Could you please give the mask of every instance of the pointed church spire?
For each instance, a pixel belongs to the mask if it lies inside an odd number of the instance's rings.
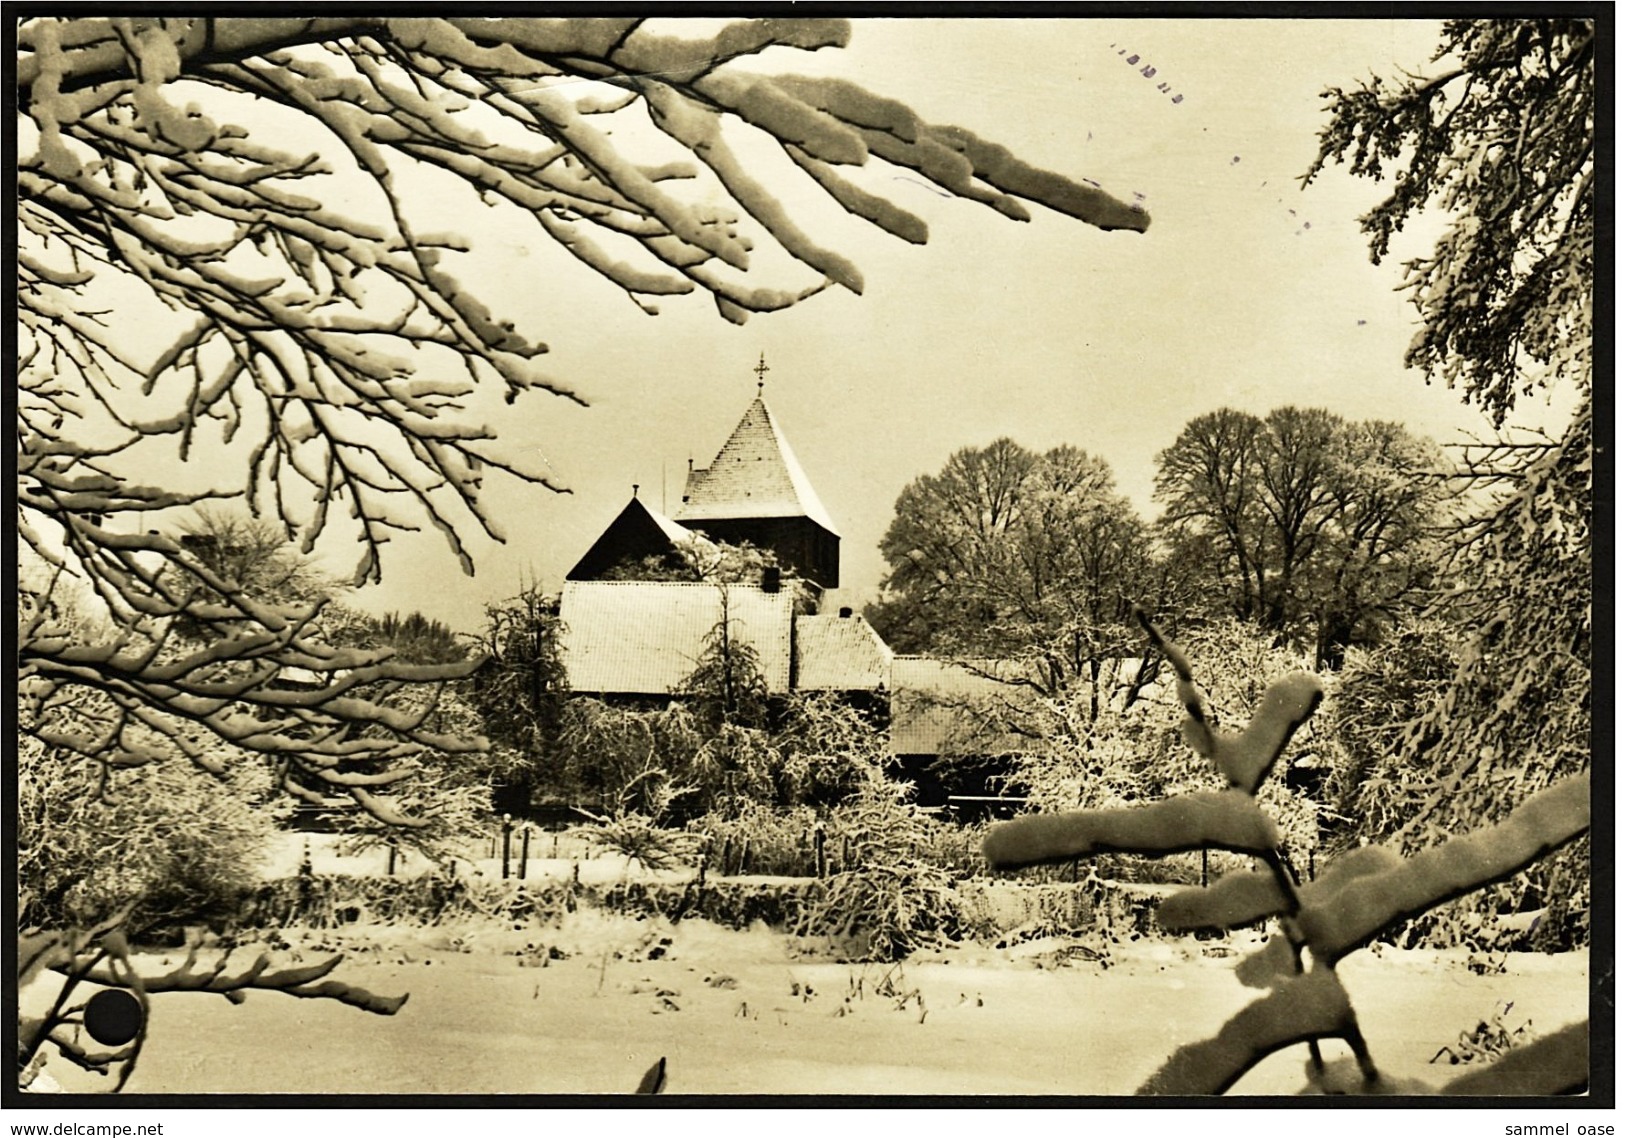
[[[713,540],[738,544],[744,541],[777,554],[781,564],[794,574],[827,589],[839,586],[839,535],[761,394],[768,368],[762,352],[755,370],[759,392],[709,466],[697,468],[690,459],[688,476],[675,521],[705,534]]]
[[[710,467],[691,467],[683,503],[675,518],[683,523],[699,520],[806,517],[833,535],[839,534],[763,399],[759,396],[751,404]]]

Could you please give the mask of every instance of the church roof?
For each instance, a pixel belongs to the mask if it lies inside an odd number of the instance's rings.
[[[626,694],[661,695],[679,692],[699,661],[706,637],[723,617],[721,586],[704,582],[566,581],[562,590],[560,616],[563,626],[564,661],[572,690],[581,694]],[[780,694],[789,691],[791,630],[796,599],[791,589],[768,594],[755,585],[727,585],[728,615],[734,636],[753,647],[769,693]]]
[[[623,560],[667,554],[676,555],[685,548],[706,548],[711,544],[704,536],[686,528],[655,511],[634,496],[565,577],[569,580],[593,579]]]
[[[843,691],[847,692],[883,690],[889,686],[892,661],[891,652],[863,616],[803,615],[795,619],[795,681],[797,690]]]
[[[807,517],[833,535],[840,536],[766,404],[760,397],[753,401],[710,467],[690,470],[682,507],[676,515],[677,522],[776,517]]]

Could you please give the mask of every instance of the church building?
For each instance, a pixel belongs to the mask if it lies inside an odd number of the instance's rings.
[[[837,693],[882,715],[890,723],[890,750],[921,805],[998,803],[985,773],[1002,769],[995,758],[1029,744],[989,730],[981,704],[1008,704],[1014,689],[949,660],[895,656],[867,621],[847,607],[827,611],[826,590],[839,586],[840,535],[761,392],[765,362],[758,365],[758,391],[711,464],[690,469],[679,511],[669,519],[634,495],[566,576],[560,599],[564,662],[573,692],[644,704],[680,696],[705,651],[706,638],[725,621],[730,636],[753,648],[770,697],[812,692]],[[696,579],[695,565],[709,565],[722,554],[718,544],[751,546],[774,556],[752,578],[733,572],[728,583]],[[970,753],[994,758],[974,767],[972,797],[962,798],[935,773],[941,756]]]
[[[690,468],[677,522],[717,541],[738,545],[745,543],[776,553],[783,569],[822,588],[838,588],[840,537],[762,396],[758,394],[709,468]]]
[[[824,613],[824,592],[839,585],[840,532],[824,507],[762,394],[765,360],[757,365],[758,392],[712,462],[689,470],[680,509],[671,519],[633,497],[568,573],[560,599],[566,666],[574,692],[618,697],[647,697],[677,694],[700,658],[706,636],[726,618],[731,633],[754,647],[771,695],[811,690],[882,694],[889,685],[891,653],[863,617],[846,608]],[[694,562],[704,563],[720,544],[753,546],[774,560],[756,579],[725,584],[690,579]]]

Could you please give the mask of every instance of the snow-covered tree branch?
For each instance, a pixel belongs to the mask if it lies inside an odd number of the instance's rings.
[[[1467,495],[1440,568],[1454,584],[1432,612],[1462,631],[1450,647],[1451,675],[1391,702],[1404,714],[1374,713],[1358,723],[1403,731],[1397,752],[1368,772],[1361,808],[1368,817],[1394,819],[1399,838],[1414,847],[1436,842],[1463,821],[1494,817],[1518,794],[1539,790],[1591,766],[1594,467],[1604,452],[1594,441],[1592,332],[1595,255],[1596,24],[1587,18],[1447,20],[1434,58],[1442,63],[1437,77],[1370,78],[1352,89],[1329,88],[1320,151],[1305,179],[1339,163],[1383,184],[1385,197],[1361,219],[1375,261],[1389,256],[1392,236],[1426,209],[1440,210],[1446,227],[1431,251],[1405,262],[1403,286],[1420,320],[1405,362],[1457,389],[1500,429],[1518,427],[1513,411],[1533,398],[1560,399],[1569,419],[1557,438],[1510,432],[1465,452],[1461,481],[1490,487],[1488,494]],[[1584,840],[1560,854],[1546,871],[1547,937],[1589,926],[1589,842]],[[1381,660],[1363,665],[1369,702],[1378,707],[1394,685]]]

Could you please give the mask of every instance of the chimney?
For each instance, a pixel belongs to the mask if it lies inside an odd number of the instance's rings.
[[[781,576],[781,569],[777,566],[767,566],[763,568],[761,585],[763,593],[774,594],[780,592]]]
[[[849,619],[853,614],[852,608],[844,606],[839,609],[839,617],[843,619]]]

